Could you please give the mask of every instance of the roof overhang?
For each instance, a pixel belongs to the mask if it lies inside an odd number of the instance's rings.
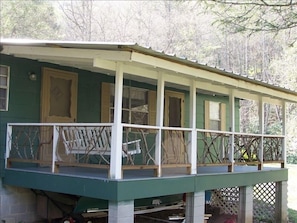
[[[297,102],[297,92],[244,76],[236,74],[198,63],[193,61],[167,54],[137,45],[133,43],[101,43],[79,42],[38,41],[37,41],[3,40],[1,42],[2,54],[12,55],[16,57],[24,58],[78,68],[95,72],[105,73],[111,75],[115,75],[116,67],[116,63],[122,63],[124,73],[130,78],[139,81],[143,81],[155,84],[160,75],[164,75],[164,80],[168,83],[186,88],[194,81],[198,90],[205,92],[210,92],[227,95],[232,91],[236,97],[257,100],[261,97],[272,103],[280,104],[282,101]]]

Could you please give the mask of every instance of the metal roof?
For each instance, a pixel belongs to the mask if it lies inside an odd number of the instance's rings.
[[[222,75],[228,77],[241,80],[263,86],[279,91],[295,95],[297,96],[297,92],[291,89],[285,88],[275,84],[268,83],[262,80],[257,79],[246,75],[236,73],[219,68],[210,66],[206,64],[199,63],[198,61],[176,56],[176,55],[167,54],[163,51],[159,51],[155,50],[150,47],[141,46],[136,43],[105,42],[91,42],[69,41],[40,40],[22,39],[0,39],[0,49],[2,52],[2,47],[6,45],[24,46],[49,47],[65,48],[93,50],[129,51],[133,52],[137,52],[142,54],[151,56],[166,60],[172,62],[184,65],[191,67],[208,71]]]

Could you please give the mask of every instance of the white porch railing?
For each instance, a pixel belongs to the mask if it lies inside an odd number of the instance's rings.
[[[123,129],[122,156],[122,170],[129,169],[154,169],[159,172],[161,168],[180,167],[185,167],[189,170],[201,166],[225,165],[231,167],[229,170],[232,171],[234,165],[258,165],[261,170],[263,163],[274,162],[281,163],[283,168],[285,161],[285,155],[284,136],[273,135],[247,134],[199,129],[168,127],[161,127],[142,125],[122,124]],[[116,140],[116,136],[113,136],[111,131],[112,123],[10,123],[7,125],[6,158],[6,167],[9,168],[21,163],[24,168],[29,165],[35,165],[50,166],[53,173],[58,172],[60,166],[75,166],[101,168],[110,169],[111,144],[111,140]],[[192,135],[197,139],[195,143],[191,143]]]

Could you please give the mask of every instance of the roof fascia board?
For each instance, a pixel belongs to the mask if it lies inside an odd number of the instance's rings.
[[[82,49],[65,48],[51,47],[47,47],[17,46],[10,46],[4,45],[4,49],[3,47],[2,53],[10,55],[16,55],[14,54],[21,55],[50,56],[55,57],[59,57],[78,58],[93,59],[98,54],[98,50]]]
[[[243,80],[230,77],[217,73],[209,71],[180,64],[172,62],[159,58],[135,52],[132,52],[131,61],[146,64],[155,67],[173,71],[173,72],[185,74],[190,75],[195,78],[198,78],[209,81],[214,82],[214,81],[222,84],[247,91],[249,91],[264,95],[272,96],[277,98],[286,100],[288,101],[297,102],[297,97],[295,95],[264,86],[257,83],[254,83]]]
[[[196,84],[196,88],[201,90],[209,91],[210,92],[222,94],[227,95],[229,95],[229,89],[225,87],[222,85],[214,85],[213,83],[202,81],[198,81],[197,79]]]
[[[267,97],[263,96],[265,97],[262,97],[262,100],[263,102],[268,104],[282,106],[283,105],[282,101],[281,101],[277,99]]]
[[[247,82],[242,80],[238,80],[238,84],[237,88],[240,89],[245,89],[249,90],[249,92],[257,94],[258,93],[259,93],[267,98],[272,98],[279,99],[296,103],[297,101],[297,96],[292,94],[281,91],[279,91],[275,89],[260,85],[255,83]]]
[[[24,46],[4,45],[4,49],[3,49],[2,53],[7,54],[14,55],[18,54],[19,55],[25,55],[48,56],[75,58],[82,58],[91,59],[99,57],[100,58],[105,60],[116,61],[131,61],[131,52],[127,51],[117,51],[103,50],[83,49],[67,48],[51,47],[29,46]]]
[[[93,66],[99,68],[105,69],[107,70],[116,71],[116,62],[107,60],[104,60],[99,58],[95,58],[94,60],[93,58]]]
[[[234,92],[235,97],[238,98],[243,99],[256,101],[260,101],[260,97],[262,97],[262,101],[269,104],[280,105],[282,105],[282,101],[276,98],[273,98],[268,95],[264,96],[260,96],[256,94],[251,92],[247,92],[239,91],[235,89]]]
[[[70,65],[77,65],[75,64],[82,65],[86,65],[92,66],[92,61],[91,59],[81,58],[69,58],[57,56],[56,57],[48,56],[41,56],[27,55],[25,58],[29,59],[36,60],[43,62],[53,63],[63,65],[66,63]],[[25,55],[18,54],[14,54],[15,57],[19,57],[24,58],[24,56]]]
[[[158,79],[158,70],[156,70],[148,69],[136,66],[133,66],[129,61],[128,63],[124,63],[123,69],[124,73],[146,78],[156,80]]]
[[[124,73],[151,79],[157,79],[158,77],[158,73],[156,69],[155,71],[153,70],[147,69],[135,66],[132,66],[129,61],[128,63],[123,63],[123,69]],[[95,58],[93,61],[93,67],[99,68],[116,72],[116,63],[118,62],[107,60],[106,60],[99,58]]]
[[[165,73],[163,73],[164,77],[164,81],[167,82],[177,84],[179,85],[190,86],[191,82],[192,81],[188,78],[181,76]]]
[[[120,51],[102,50],[97,50],[96,57],[98,57],[105,60],[117,61],[126,62],[130,62],[131,60],[131,58],[132,52],[128,51]]]

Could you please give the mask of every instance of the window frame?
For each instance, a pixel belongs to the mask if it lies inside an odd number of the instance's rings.
[[[226,129],[226,104],[222,102],[216,101],[210,101],[206,100],[205,103],[205,129],[215,131],[225,131]],[[210,106],[211,102],[218,103],[219,103],[219,113],[220,119],[210,119],[210,110],[211,112]],[[219,130],[215,129],[211,129],[211,122],[212,120],[221,122],[220,123],[219,125],[220,129]]]
[[[125,97],[126,98],[128,99],[127,107],[122,106],[122,121],[123,123],[132,124],[148,125],[149,121],[149,108],[146,109],[148,110],[146,111],[137,111],[133,110],[132,103],[133,98],[132,97],[132,93],[130,93],[134,90],[141,92],[145,92],[147,95],[145,95],[146,99],[146,102],[145,100],[147,107],[148,107],[149,104],[148,99],[148,94],[149,90],[142,88],[130,86],[123,85],[123,99],[124,97],[124,92],[126,89],[127,91],[127,97]],[[141,113],[146,114],[146,121],[145,119],[146,124],[136,123],[132,123],[132,114],[133,112],[137,112]],[[114,106],[112,106],[112,102],[110,97],[110,106],[109,110],[110,114],[110,121],[112,121],[111,118],[112,111],[114,110]],[[123,114],[124,112],[128,112],[128,122],[123,122],[124,120]],[[110,84],[110,88],[114,88],[114,84]],[[110,89],[110,96],[112,92]]]
[[[5,99],[5,106],[3,109],[0,104],[0,111],[8,111],[9,99],[9,94],[10,78],[10,68],[9,66],[0,64],[1,69],[3,67],[7,69],[7,75],[5,75],[1,73],[0,72],[0,77],[6,77],[7,81],[6,79],[6,86],[4,85],[0,85],[0,89],[5,89],[6,91],[6,97],[2,99]]]
[[[110,110],[112,106],[110,102],[110,98],[111,94],[110,95],[111,90],[110,89],[112,84],[114,84],[115,83],[102,82],[101,89],[101,122],[104,123],[110,123],[111,119]],[[148,112],[148,116],[147,125],[155,125],[156,121],[156,91],[151,90],[144,88],[136,87],[132,87],[135,88],[142,89],[147,91],[148,95],[147,94]]]

